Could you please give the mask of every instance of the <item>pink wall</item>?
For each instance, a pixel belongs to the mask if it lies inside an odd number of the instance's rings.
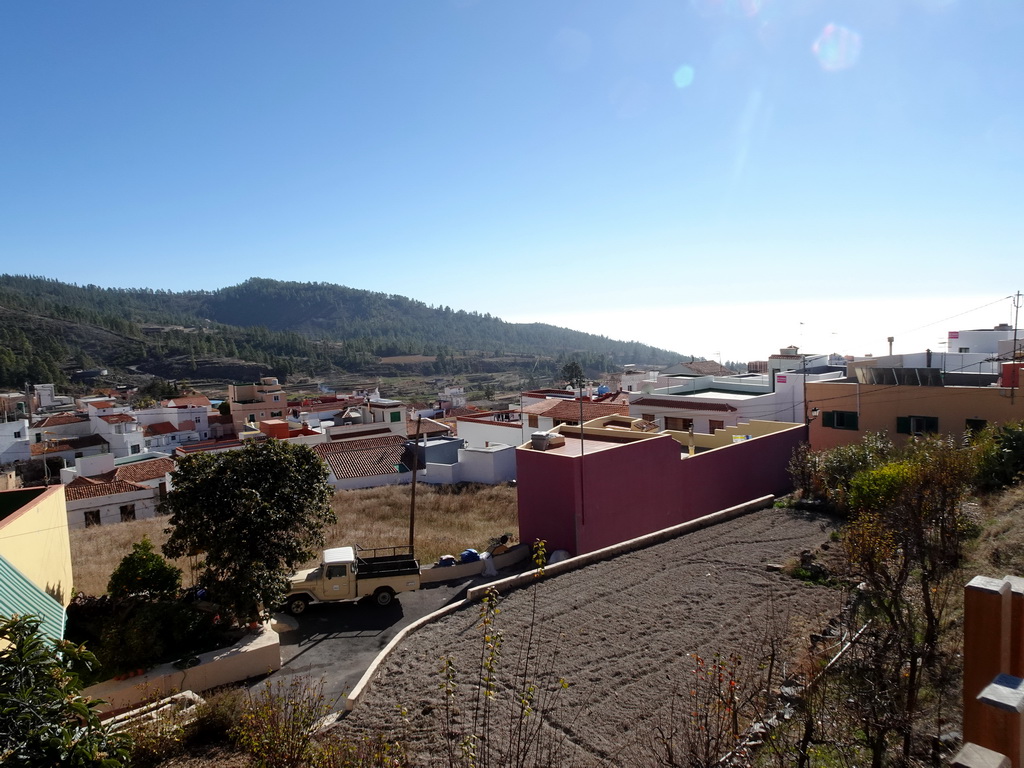
[[[546,539],[548,551],[564,548],[573,554],[580,554],[687,521],[763,496],[786,494],[793,488],[786,468],[793,451],[806,434],[803,426],[682,459],[679,444],[668,436],[622,444],[583,456],[583,502],[581,506],[580,458],[523,448],[517,449],[517,477],[520,536],[523,542]]]

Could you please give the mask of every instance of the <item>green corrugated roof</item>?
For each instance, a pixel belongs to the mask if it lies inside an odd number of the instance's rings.
[[[46,634],[55,639],[63,639],[66,615],[61,603],[34,584],[0,554],[0,613],[8,617],[17,614],[23,615],[32,614],[38,616],[41,621],[40,629]]]

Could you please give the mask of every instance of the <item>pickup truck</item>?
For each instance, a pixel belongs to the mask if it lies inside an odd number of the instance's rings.
[[[397,593],[417,590],[420,586],[420,568],[409,547],[398,547],[371,549],[347,546],[324,550],[321,564],[316,568],[299,571],[290,577],[291,586],[285,601],[285,609],[293,615],[301,614],[310,603],[329,602],[349,602],[371,597],[376,605],[383,607],[390,604]]]

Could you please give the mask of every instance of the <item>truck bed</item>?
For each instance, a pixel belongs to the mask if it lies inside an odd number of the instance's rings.
[[[356,577],[358,579],[408,575],[419,572],[419,563],[412,555],[410,547],[392,547],[388,548],[368,549],[357,548],[357,561],[358,565]]]
[[[360,559],[356,575],[357,579],[407,575],[419,572],[419,564],[417,559],[405,557],[400,559],[387,559],[383,561],[378,561],[374,559],[366,560]]]

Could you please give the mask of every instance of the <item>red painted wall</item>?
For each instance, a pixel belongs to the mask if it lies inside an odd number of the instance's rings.
[[[517,479],[520,535],[523,542],[546,539],[548,552],[563,548],[574,554],[580,554],[703,516],[768,494],[783,495],[792,489],[787,466],[794,449],[805,438],[805,429],[801,427],[739,443],[682,460],[679,444],[667,436],[629,443],[583,456],[583,483],[581,487],[580,458],[523,448],[517,450]]]

